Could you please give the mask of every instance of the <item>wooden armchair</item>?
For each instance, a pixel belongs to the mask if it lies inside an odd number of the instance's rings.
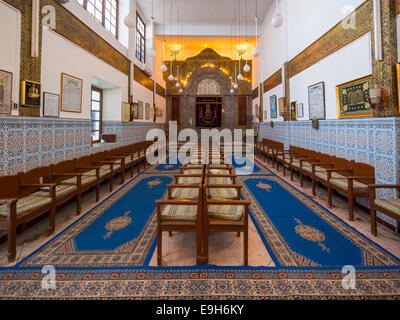
[[[336,157],[326,154],[321,154],[319,158],[319,161],[313,162],[311,162],[312,170],[311,174],[312,182],[312,193],[315,197],[316,195],[316,186],[317,182],[327,183],[328,176],[327,175],[327,169],[330,168],[334,168],[335,166],[335,161]],[[308,174],[307,170],[303,170],[303,174],[306,173]]]
[[[47,187],[41,187],[38,185],[45,183],[56,183],[55,193],[55,206],[58,206],[74,198],[76,199],[76,214],[80,216],[81,210],[81,189],[82,173],[76,173],[70,172],[67,176],[63,174],[54,174],[51,166],[49,167],[42,167],[36,168],[25,173],[18,174],[20,186],[32,186],[29,190],[33,195],[48,198],[51,189]]]
[[[243,239],[244,243],[244,265],[248,266],[248,207],[250,206],[250,202],[246,200],[223,200],[209,199],[209,192],[210,188],[215,188],[215,186],[204,184],[203,193],[203,205],[204,203],[203,212],[203,249],[204,263],[207,264],[209,259],[209,233],[214,232],[226,232],[243,233],[244,235]]]
[[[332,189],[342,194],[347,195],[349,207],[349,220],[354,222],[354,202],[357,197],[369,197],[369,193],[368,184],[375,184],[375,168],[367,164],[350,162],[349,164],[341,160],[341,169],[334,168],[330,169],[327,169],[328,173],[328,202],[330,207],[332,207]]]
[[[138,167],[138,172],[140,172],[140,160],[139,162],[140,157],[140,153],[134,151],[129,148],[125,147],[121,147],[115,151],[115,155],[124,157],[124,165],[125,169],[129,169],[130,167],[131,173],[131,177],[133,177],[134,173],[134,168],[136,164]]]
[[[202,188],[198,186],[199,193],[198,195],[198,199],[194,200],[159,200],[155,201],[157,214],[157,260],[158,266],[162,266],[162,232],[169,232],[170,234],[173,232],[194,232],[196,235],[196,265],[204,264],[202,245]]]
[[[95,155],[90,155],[92,156],[87,156],[76,159],[76,166],[78,169],[85,170],[89,169],[90,174],[94,174],[97,169],[99,170],[99,176],[98,178],[100,184],[104,181],[109,180],[109,191],[112,192],[113,188],[113,175],[114,177],[113,168],[113,161],[105,161],[101,156]]]
[[[276,166],[278,173],[280,170],[280,164],[282,167],[284,176],[286,176],[286,166],[290,169],[292,161],[295,156],[300,156],[303,149],[294,146],[290,146],[289,150],[278,150],[275,155]]]
[[[61,162],[51,166],[52,172],[53,181],[58,183],[64,180],[69,181],[72,183],[75,182],[75,176],[81,175],[81,192],[82,194],[86,191],[94,187],[96,191],[96,202],[98,202],[100,197],[99,196],[100,182],[99,184],[100,176],[100,167],[77,167],[77,162],[75,159]]]
[[[310,169],[312,169],[311,163],[310,162],[318,160],[319,153],[315,151],[310,150],[301,148],[299,148],[296,154],[291,157],[290,168],[290,173],[291,181],[293,181],[293,173],[296,172],[300,174],[298,175],[301,175],[302,167],[304,166]]]
[[[369,187],[370,211],[371,221],[371,232],[376,238],[377,234],[377,227],[376,212],[378,211],[400,222],[400,201],[399,197],[400,189],[400,185],[380,185],[370,184]],[[397,193],[396,199],[377,199],[376,194],[376,189],[396,189]]]
[[[308,153],[308,157],[303,159],[300,159],[300,166],[299,170],[300,180],[301,187],[304,187],[304,176],[309,176],[311,179],[313,176],[313,165],[317,165],[320,161],[322,162],[324,161],[323,156],[320,152],[309,150]]]
[[[14,176],[6,176],[0,177],[0,230],[7,230],[8,252],[8,261],[11,262],[15,261],[16,255],[16,240],[17,226],[22,224],[46,212],[50,212],[49,223],[50,234],[55,233],[55,214],[56,192],[57,183],[50,183],[30,184],[20,185],[20,178],[16,175]],[[46,197],[38,196],[31,194],[36,192],[40,187],[45,187],[50,188],[50,192],[48,192]]]
[[[107,161],[113,161],[113,168],[114,174],[120,174],[120,184],[123,184],[125,180],[125,155],[118,155],[119,151],[117,150],[111,150],[113,151],[108,151],[104,152],[104,159]]]

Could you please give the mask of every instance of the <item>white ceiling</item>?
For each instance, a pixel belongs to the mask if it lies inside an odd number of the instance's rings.
[[[246,8],[247,1],[247,12],[248,34],[254,34],[254,18],[256,10],[256,0],[170,0],[165,0],[165,27],[167,35],[171,32],[171,1],[172,1],[172,17],[173,33],[176,34],[177,12],[179,13],[179,20],[181,27],[180,34],[191,35],[215,35],[212,26],[215,26],[219,31],[229,35],[231,27],[234,25],[234,13],[238,11],[240,1],[241,23],[241,34],[245,34]],[[157,25],[156,29],[159,34],[163,31],[163,0],[154,0],[154,13],[155,21]],[[138,11],[144,16],[143,19],[150,21],[152,9],[152,0],[137,0]],[[257,15],[262,21],[274,0],[257,0],[258,6]],[[192,28],[201,28],[203,28],[204,32]]]

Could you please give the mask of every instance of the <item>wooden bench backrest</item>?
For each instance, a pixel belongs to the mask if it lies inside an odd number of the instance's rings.
[[[319,155],[320,163],[329,163],[333,164],[335,159],[335,157],[331,155],[322,153],[320,154]],[[322,165],[322,167],[329,168],[329,166],[327,165]]]
[[[79,158],[75,160],[75,165],[76,167],[83,166],[91,166],[93,161],[92,158],[92,156],[86,156]]]
[[[375,168],[372,166],[364,163],[360,163],[356,162],[355,164],[354,162],[354,166],[353,173],[354,171],[354,176],[361,177],[370,177],[375,178]],[[368,184],[372,184],[375,182],[368,179],[364,180],[362,179],[358,179],[358,181]]]
[[[19,179],[17,175],[13,175],[15,176],[4,176],[0,177],[0,198],[6,198],[4,199],[13,198],[17,198],[20,196]]]
[[[342,158],[335,158],[335,168],[342,169],[346,169],[353,170],[354,166],[354,161],[350,161],[346,159]],[[343,172],[338,173],[345,176],[352,176],[353,174],[354,173]]]
[[[51,167],[47,166],[45,167],[41,167],[33,169],[25,173],[20,173],[19,175],[19,179],[20,185],[29,184],[34,184],[47,183],[52,182],[51,179],[51,173],[52,175]],[[21,194],[22,196],[26,196],[30,194],[39,190],[40,190],[40,187],[29,187],[27,188],[21,189]]]

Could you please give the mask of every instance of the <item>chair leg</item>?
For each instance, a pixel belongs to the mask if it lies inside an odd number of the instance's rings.
[[[328,204],[329,208],[332,208],[332,189],[329,185],[328,187]]]
[[[355,201],[354,197],[352,193],[349,193],[348,197],[349,211],[349,219],[350,221],[354,221],[354,201]]]
[[[78,217],[81,213],[81,203],[82,195],[80,191],[76,197],[76,214]]]
[[[120,184],[124,184],[125,180],[125,168],[121,168],[121,179]]]
[[[158,226],[157,231],[157,263],[160,268],[162,265],[162,233],[160,228]]]
[[[170,238],[171,236],[172,238],[172,234],[173,235],[171,231],[169,233]]]
[[[132,161],[131,170],[131,178],[133,178],[134,174],[134,166]]]
[[[49,214],[49,220],[50,234],[53,234],[55,231],[55,217],[56,209],[55,205],[51,207]]]
[[[16,260],[16,255],[16,217],[10,217],[10,215],[9,214],[8,221],[8,228],[7,232],[8,242],[8,260],[10,263]]]
[[[303,171],[301,169],[300,171],[300,184],[303,189],[304,185],[304,180],[302,179],[304,179],[303,175]]]
[[[99,202],[100,198],[100,184],[101,183],[97,182],[96,187],[96,202]]]
[[[113,190],[113,179],[114,175],[112,175],[110,176],[110,180],[109,191],[112,192]]]
[[[370,210],[371,220],[371,232],[373,236],[377,237],[377,228],[376,215],[376,211],[374,207],[372,205]]]
[[[244,231],[244,265],[247,266],[248,266],[248,231],[247,227]]]
[[[313,196],[316,196],[316,183],[314,175],[312,178],[312,192]]]
[[[240,232],[237,232],[237,236],[239,239],[240,235]]]
[[[290,167],[290,176],[292,182],[293,180],[293,169],[294,168]]]

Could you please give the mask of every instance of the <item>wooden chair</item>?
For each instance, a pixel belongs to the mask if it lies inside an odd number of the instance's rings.
[[[173,232],[194,232],[196,235],[196,263],[199,265],[204,263],[202,244],[202,188],[198,186],[198,199],[194,200],[159,200],[155,201],[157,213],[157,260],[158,266],[162,266],[162,232],[168,232],[171,234]]]
[[[71,179],[65,181],[65,176],[62,174],[53,175],[52,168],[51,166],[49,167],[41,167],[33,169],[25,173],[18,174],[20,186],[37,185],[45,183],[56,183],[55,196],[55,205],[56,207],[74,198],[76,199],[76,214],[80,216],[81,210],[81,181],[82,175],[79,173],[70,173],[69,178],[72,177]],[[42,197],[46,199],[49,197],[50,188],[46,187],[31,187],[29,191],[34,195]]]
[[[376,212],[378,211],[400,222],[400,201],[399,197],[400,189],[400,185],[378,185],[370,184],[369,187],[370,211],[371,221],[371,232],[376,238],[377,234],[377,225]],[[396,189],[397,193],[396,199],[377,199],[376,194],[376,189]]]
[[[16,240],[17,226],[22,224],[46,212],[50,212],[49,223],[50,234],[55,233],[55,223],[56,183],[51,183],[29,184],[21,185],[19,177],[16,175],[14,176],[6,176],[0,177],[0,230],[7,230],[8,252],[8,261],[13,262],[16,258]],[[36,196],[31,194],[43,187],[50,188],[50,192],[47,193],[47,197]]]
[[[300,176],[300,181],[301,187],[304,187],[304,177],[307,176],[311,178],[312,180],[313,174],[313,165],[316,166],[321,160],[321,164],[324,161],[323,156],[320,152],[310,151],[309,156],[307,159],[300,160],[300,168],[299,172]]]
[[[240,200],[223,200],[209,199],[209,189],[217,187],[214,185],[210,185],[204,184],[203,193],[203,256],[207,265],[209,258],[209,233],[214,232],[226,232],[243,233],[244,249],[244,265],[248,266],[248,208],[250,205],[250,201]]]
[[[113,175],[114,177],[113,168],[113,161],[99,160],[104,158],[100,157],[91,155],[93,156],[86,156],[76,159],[76,167],[83,170],[90,169],[90,174],[94,174],[95,170],[99,169],[99,178],[98,176],[99,184],[109,179],[109,191],[112,192],[113,190]]]
[[[349,207],[349,220],[354,222],[354,203],[356,198],[361,197],[369,197],[369,191],[368,184],[375,184],[375,168],[367,164],[351,162],[351,169],[347,169],[345,164],[343,162],[342,169],[328,169],[328,202],[330,207],[332,207],[332,191],[335,190],[342,194],[347,195]]]
[[[335,161],[336,157],[326,154],[321,154],[319,158],[319,161],[311,163],[312,169],[311,177],[312,179],[312,193],[315,197],[316,195],[316,186],[317,182],[321,182],[327,184],[327,180],[328,178],[327,173],[327,169],[335,167]],[[304,171],[303,169],[303,175],[304,173],[305,169]]]
[[[74,178],[77,174],[81,175],[81,192],[82,194],[86,191],[94,187],[96,191],[96,202],[98,202],[100,198],[99,196],[100,182],[99,184],[100,176],[100,172],[99,167],[77,167],[77,163],[75,159],[61,162],[51,166],[52,172],[53,181],[58,183],[64,180],[69,180],[74,183]]]
[[[289,150],[280,150],[276,151],[275,156],[276,168],[279,173],[280,169],[280,164],[282,167],[284,176],[286,176],[286,167],[290,168],[292,162],[294,157],[300,155],[300,152],[301,148],[298,148],[294,146],[290,146]]]
[[[306,149],[301,149],[291,158],[290,167],[290,173],[291,181],[293,181],[293,173],[296,172],[300,174],[298,175],[301,175],[302,167],[304,166],[309,168],[310,169],[312,168],[311,163],[313,161],[317,161],[319,158],[319,153],[315,151]]]

